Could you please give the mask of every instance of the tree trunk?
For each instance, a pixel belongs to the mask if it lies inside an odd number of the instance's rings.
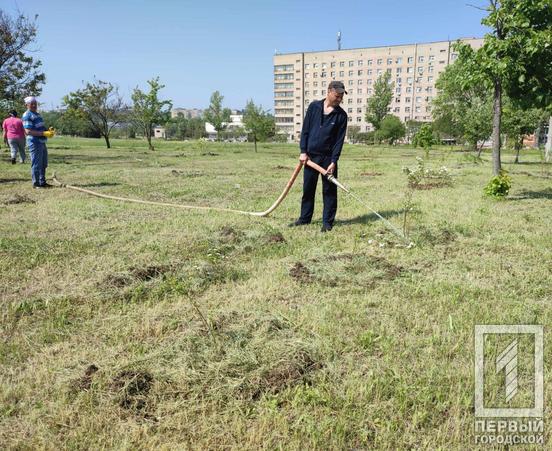
[[[109,135],[104,135],[104,137],[106,144],[107,148],[109,149],[111,148],[110,144]]]
[[[549,121],[547,137],[547,141],[545,147],[545,161],[548,162],[551,160],[552,156],[552,116],[551,114]]]
[[[495,80],[494,85],[494,94],[493,117],[493,129],[492,133],[493,145],[492,151],[493,171],[493,176],[497,176],[500,175],[501,169],[501,125],[502,103],[502,88],[500,80]]]
[[[153,145],[152,144],[152,138],[150,134],[146,134],[148,135],[146,136],[148,144],[149,150],[153,151],[155,150]]]
[[[255,153],[257,153],[257,140],[256,135],[253,135],[254,143]]]
[[[520,149],[517,145],[516,148],[516,154],[514,162],[514,164],[518,164],[519,163],[519,159]]]

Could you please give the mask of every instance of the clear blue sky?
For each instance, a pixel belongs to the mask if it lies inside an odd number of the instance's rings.
[[[486,29],[479,23],[484,13],[459,0],[364,0],[319,1],[303,0],[204,0],[97,0],[79,1],[49,0],[2,0],[2,8],[12,14],[17,8],[28,15],[39,14],[38,56],[42,59],[47,79],[41,98],[44,108],[60,105],[63,94],[80,87],[83,80],[91,80],[94,76],[118,84],[123,95],[128,99],[131,91],[137,85],[144,87],[146,79],[159,75],[166,87],[161,94],[172,100],[175,107],[207,107],[211,93],[217,89],[224,95],[226,107],[241,109],[249,97],[266,108],[272,108],[272,59],[275,49],[282,53],[336,48],[336,32],[341,28],[343,48],[349,48],[455,39],[461,37],[482,37]],[[483,5],[484,0],[472,0],[474,4]]]

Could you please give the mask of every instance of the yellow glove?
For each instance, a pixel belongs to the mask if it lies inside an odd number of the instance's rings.
[[[55,130],[52,128],[50,128],[50,129],[44,132],[43,131],[43,136],[47,138],[52,138],[55,134]]]

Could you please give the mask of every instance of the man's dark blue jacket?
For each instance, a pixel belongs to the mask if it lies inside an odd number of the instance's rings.
[[[309,155],[318,155],[331,156],[332,163],[337,163],[341,152],[345,137],[347,124],[347,114],[340,106],[334,107],[333,111],[325,117],[323,113],[324,109],[324,100],[313,101],[309,106],[303,123],[300,144],[301,153],[306,153]]]

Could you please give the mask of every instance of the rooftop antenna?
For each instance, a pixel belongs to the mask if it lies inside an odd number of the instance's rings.
[[[341,50],[341,33],[340,29],[337,33],[337,40],[338,50]]]

